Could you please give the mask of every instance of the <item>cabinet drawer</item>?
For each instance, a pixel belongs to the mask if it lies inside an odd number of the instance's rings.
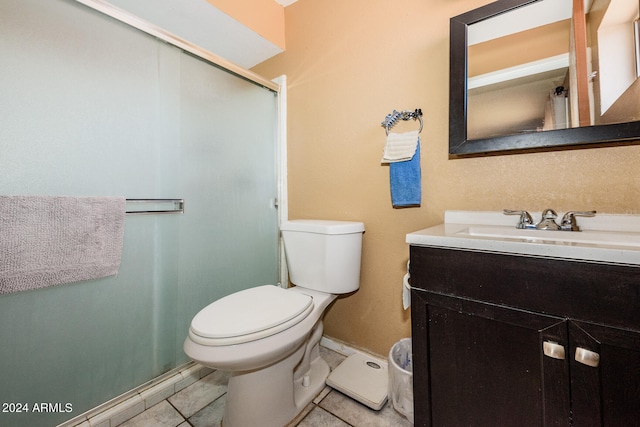
[[[543,313],[636,330],[640,330],[640,267],[627,266],[516,255],[431,247],[411,246],[411,287],[445,295],[455,296]]]

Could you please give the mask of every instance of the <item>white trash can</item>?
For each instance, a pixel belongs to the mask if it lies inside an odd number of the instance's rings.
[[[394,409],[405,417],[412,423],[414,422],[413,405],[413,401],[412,342],[411,338],[404,338],[393,345],[389,353],[389,398],[392,402]]]

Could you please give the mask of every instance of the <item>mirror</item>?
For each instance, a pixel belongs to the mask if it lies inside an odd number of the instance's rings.
[[[621,144],[640,143],[640,25],[638,21],[640,0],[499,0],[456,17],[450,20],[450,157],[474,156]]]

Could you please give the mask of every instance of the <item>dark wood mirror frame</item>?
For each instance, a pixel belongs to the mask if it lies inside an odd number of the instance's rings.
[[[640,121],[633,122],[544,131],[472,140],[467,139],[467,69],[468,61],[467,38],[468,26],[475,23],[538,1],[557,1],[555,0],[498,0],[487,5],[452,18],[450,22],[450,77],[449,122],[449,154],[450,158],[494,155],[536,151],[546,151],[575,148],[583,148],[616,145],[640,144]]]

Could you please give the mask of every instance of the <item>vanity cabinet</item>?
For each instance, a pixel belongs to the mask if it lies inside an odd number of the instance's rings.
[[[640,267],[439,247],[411,246],[412,326],[414,364],[414,413],[416,426],[490,427],[525,426],[640,426]]]

